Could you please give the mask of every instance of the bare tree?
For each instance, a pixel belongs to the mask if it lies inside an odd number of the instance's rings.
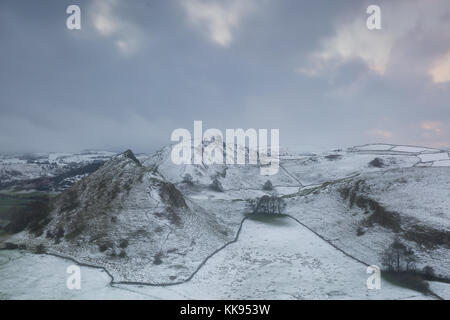
[[[408,271],[414,269],[415,269],[415,263],[417,262],[417,258],[413,250],[409,248],[406,248],[408,249],[404,252],[404,256],[406,267],[406,271]]]
[[[388,270],[399,272],[404,271],[409,271],[414,269],[417,258],[413,250],[402,243],[401,243],[399,239],[395,239],[393,243],[384,251],[382,258],[382,264],[388,268]]]

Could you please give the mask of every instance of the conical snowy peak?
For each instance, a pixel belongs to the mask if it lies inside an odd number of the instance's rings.
[[[132,151],[132,150],[129,149],[127,150],[118,156],[119,157],[123,157],[132,160],[137,166],[141,167],[142,165],[141,163],[136,157]]]

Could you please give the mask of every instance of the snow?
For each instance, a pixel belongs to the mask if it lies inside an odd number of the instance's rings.
[[[442,152],[444,153],[423,153],[417,156],[421,159],[422,162],[436,161],[449,160],[449,156],[447,152]]]
[[[66,269],[72,262],[50,256],[25,254],[16,252],[0,252],[0,256],[3,260],[12,259],[0,265],[0,273],[5,276],[0,285],[0,293],[4,298],[25,299],[54,299],[58,298],[71,299],[415,299],[427,299],[431,298],[414,291],[394,286],[382,280],[380,290],[368,290],[366,283],[368,276],[365,265],[351,259],[338,251],[308,230],[289,218],[277,218],[271,221],[246,220],[238,241],[230,245],[209,259],[192,280],[183,284],[167,287],[151,287],[131,285],[120,285],[110,286],[108,277],[104,272],[97,269],[82,267],[81,278],[82,290],[70,290],[64,285],[67,278]]]
[[[430,286],[430,289],[434,292],[441,297],[446,300],[450,300],[450,284],[446,283],[431,281],[429,282]]]
[[[37,153],[21,155],[0,155],[0,186],[4,189],[9,189],[9,185],[16,183],[16,187],[19,186],[18,182],[25,182],[20,186],[19,190],[30,189],[37,183],[26,183],[30,180],[45,177],[54,177],[59,175],[63,176],[63,180],[70,184],[74,183],[82,177],[66,177],[63,175],[75,167],[78,167],[99,161],[108,161],[115,153],[104,151],[74,153]]]
[[[400,299],[412,296],[423,296],[409,290],[400,289],[382,282],[382,290],[368,290],[366,284],[367,277],[366,266],[352,260],[336,250],[305,228],[288,218],[276,218],[272,221],[249,220],[245,222],[238,242],[232,244],[209,260],[206,264],[190,283],[184,285],[187,289],[184,294],[195,299],[318,299]]]
[[[294,197],[287,199],[286,213],[293,215],[323,237],[330,240],[338,247],[369,264],[379,264],[382,253],[395,238],[400,236],[416,253],[419,257],[417,267],[420,269],[427,265],[432,266],[437,273],[445,277],[450,277],[450,267],[449,250],[445,245],[437,245],[431,248],[427,248],[409,239],[407,231],[414,232],[415,228],[427,228],[430,237],[432,232],[448,233],[450,217],[449,192],[450,171],[446,168],[405,168],[403,169],[389,170],[362,174],[352,179],[342,181],[303,197]],[[400,214],[402,232],[398,233],[377,224],[367,229],[366,233],[360,236],[356,236],[357,230],[368,217],[370,213],[356,206],[350,207],[348,202],[342,200],[339,190],[343,187],[354,188],[358,181],[360,195],[378,202],[387,210]]]
[[[439,160],[441,161],[437,161],[433,162],[432,166],[439,167],[449,167],[450,165],[450,160]]]
[[[50,163],[55,162],[61,164],[68,164],[74,162],[78,163],[81,162],[88,162],[96,160],[101,160],[108,159],[116,155],[116,153],[105,151],[87,151],[89,152],[75,153],[52,153],[48,154],[48,160]]]
[[[390,150],[395,151],[405,152],[414,153],[418,153],[426,151],[427,152],[438,152],[439,150],[437,149],[420,147],[412,146],[397,146],[393,148]]]
[[[80,261],[104,267],[118,280],[158,283],[175,283],[188,279],[204,259],[234,238],[240,222],[248,212],[247,201],[266,195],[285,196],[286,212],[308,226],[313,232],[288,218],[269,221],[247,220],[244,224],[239,239],[211,257],[189,282],[168,287],[110,286],[108,276],[98,269],[82,268],[86,283],[81,291],[69,291],[65,286],[65,268],[72,262],[59,258],[16,252],[0,252],[0,297],[11,298],[123,299],[128,298],[149,299],[304,299],[404,299],[427,298],[416,292],[399,288],[383,282],[381,290],[368,291],[365,285],[367,277],[365,266],[337,250],[330,243],[359,259],[371,264],[380,264],[380,255],[398,234],[376,224],[359,237],[355,233],[368,213],[343,201],[339,193],[340,187],[353,186],[361,179],[368,188],[363,195],[400,214],[404,231],[416,225],[439,230],[449,230],[449,189],[450,173],[447,168],[433,167],[450,165],[448,154],[443,152],[428,153],[435,149],[377,144],[330,152],[296,154],[289,152],[281,160],[278,174],[270,177],[260,176],[258,165],[174,165],[170,159],[170,146],[150,156],[138,155],[142,167],[120,156],[115,157],[101,168],[73,187],[82,206],[89,206],[89,210],[65,212],[49,223],[48,228],[55,228],[61,223],[69,232],[79,217],[87,224],[79,239],[54,244],[53,240],[21,234],[14,238],[31,244],[42,241],[50,251],[72,257]],[[450,276],[449,251],[443,246],[426,249],[408,241],[420,258],[420,267],[430,265],[442,275]],[[110,157],[108,152],[40,155],[39,161],[50,159],[57,162],[58,170],[75,162],[87,162]],[[169,220],[171,206],[161,197],[161,184],[171,182],[182,195],[188,207],[177,210],[181,224]],[[17,163],[11,157],[0,163],[0,170],[15,168],[26,177],[51,175],[59,172],[38,163]],[[111,256],[121,238],[130,239],[124,260]],[[113,248],[103,253],[98,251],[97,237],[113,242]],[[214,179],[219,179],[225,192],[214,191],[209,186]],[[380,168],[369,165],[375,157],[382,159],[384,166]],[[273,183],[274,191],[262,190],[267,179]],[[182,182],[186,174],[193,176],[193,185]],[[155,264],[154,255],[162,252],[162,264]],[[115,186],[120,190],[115,198],[109,198]],[[448,287],[438,284],[439,292],[445,292]],[[80,176],[71,178],[75,184]]]
[[[385,157],[389,155],[400,155],[402,154],[413,157],[417,157],[418,162],[413,165],[418,167],[437,166],[450,166],[450,160],[448,152],[432,148],[412,146],[399,146],[384,144],[372,144],[368,145],[354,147],[349,149],[350,153],[351,152],[362,154],[366,153],[375,154]],[[401,166],[404,167],[409,167],[407,166]]]
[[[392,149],[394,147],[393,145],[385,144],[369,144],[371,145],[367,145],[354,147],[355,150],[364,151],[384,151]]]
[[[166,191],[166,198],[161,197],[164,187],[169,185],[159,174],[148,168],[139,165],[122,153],[112,159],[81,182],[76,184],[55,203],[51,221],[39,237],[31,235],[23,237],[16,235],[12,237],[17,241],[22,241],[30,245],[41,243],[53,253],[77,259],[78,261],[105,267],[119,280],[159,283],[170,283],[182,281],[192,274],[204,258],[220,247],[232,238],[243,216],[242,210],[244,204],[240,202],[232,202],[230,198],[216,198],[197,201],[178,195],[185,203],[175,205]],[[64,239],[58,243],[46,234],[55,234],[61,227],[66,235],[74,232],[81,228],[84,232],[76,232],[76,239]],[[75,194],[79,204],[74,211],[64,209],[71,194]],[[126,249],[119,246],[121,239],[127,239],[128,245]],[[106,245],[107,249],[102,252],[98,248]],[[118,255],[123,251],[127,254],[123,258]],[[225,209],[231,210],[231,215],[224,213]],[[157,261],[156,256],[160,257],[161,262]],[[175,190],[173,196],[177,196]]]
[[[370,162],[376,157],[372,154],[350,154],[343,154],[341,158],[334,160],[329,160],[325,158],[326,155],[311,156],[301,160],[290,160],[282,161],[280,165],[283,169],[287,171],[304,185],[319,184],[347,177],[367,171],[378,171],[381,169],[368,166]],[[387,164],[389,168],[410,167],[414,165],[417,161],[416,156],[402,155],[377,155]]]

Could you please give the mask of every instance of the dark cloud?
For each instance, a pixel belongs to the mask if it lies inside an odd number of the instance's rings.
[[[170,142],[170,133],[177,127],[191,128],[194,120],[203,120],[205,127],[230,128],[242,127],[279,128],[282,145],[343,146],[375,141],[450,146],[450,112],[448,108],[450,81],[445,81],[446,55],[450,50],[450,6],[447,1],[435,1],[432,8],[426,1],[377,1],[382,9],[383,29],[372,35],[365,29],[366,9],[371,1],[254,1],[204,1],[200,0],[170,1],[27,1],[5,0],[0,3],[0,109],[0,150],[4,152],[21,151],[73,151],[83,149],[104,149],[117,150],[132,148],[146,152]],[[82,11],[82,30],[67,30],[65,9],[70,4],[79,4]]]

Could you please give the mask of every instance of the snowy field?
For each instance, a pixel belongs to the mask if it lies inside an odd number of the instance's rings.
[[[260,176],[258,166],[192,165],[175,166],[170,160],[170,148],[164,148],[151,156],[138,155],[141,164],[125,153],[114,158],[66,191],[72,191],[79,203],[76,210],[62,211],[70,192],[63,193],[53,219],[40,236],[36,237],[24,231],[11,236],[8,241],[26,244],[27,248],[34,248],[39,242],[51,252],[104,268],[118,281],[172,285],[168,286],[112,285],[110,276],[100,269],[82,267],[82,290],[66,289],[66,268],[74,262],[60,258],[17,251],[0,251],[0,299],[298,299],[428,299],[433,298],[383,281],[381,290],[367,290],[366,265],[356,260],[379,265],[381,252],[400,234],[421,260],[417,264],[419,268],[429,265],[445,278],[449,275],[448,248],[442,245],[424,247],[413,238],[421,233],[416,227],[426,228],[439,236],[448,230],[448,158],[448,151],[420,147],[374,144],[320,153],[287,154],[281,158],[279,174],[269,177]],[[382,224],[364,225],[371,213],[344,201],[340,192],[342,188],[354,190],[356,194],[375,200],[388,210],[399,213],[401,234]],[[286,206],[283,212],[296,218],[308,228],[287,217],[263,221],[246,219],[237,241],[232,243],[240,222],[248,212],[248,202],[266,195],[284,197]],[[90,153],[81,155],[58,155],[53,158],[62,164],[72,160],[88,162],[98,157],[108,158],[108,153]],[[49,230],[54,233],[61,225],[67,235],[75,233],[75,238],[65,237],[58,242],[45,236]],[[449,298],[449,284],[430,283],[432,290],[442,297]],[[220,190],[210,188],[214,180],[220,181]],[[262,188],[269,178],[274,189]],[[191,176],[191,183],[185,183],[186,175]],[[124,238],[128,242],[123,248],[120,243]],[[104,251],[100,250],[102,244],[109,244]],[[125,255],[117,257],[122,249]],[[81,220],[83,228],[77,226]]]
[[[432,299],[417,292],[397,287],[382,280],[381,290],[368,290],[366,286],[366,266],[355,261],[341,253],[308,230],[289,218],[276,218],[270,221],[246,220],[238,241],[230,245],[212,257],[188,283],[165,287],[153,287],[130,285],[110,285],[110,279],[106,273],[101,270],[81,267],[81,290],[69,290],[66,286],[66,268],[74,263],[56,257],[9,251],[0,251],[0,272],[2,276],[0,283],[0,298],[5,299]]]

